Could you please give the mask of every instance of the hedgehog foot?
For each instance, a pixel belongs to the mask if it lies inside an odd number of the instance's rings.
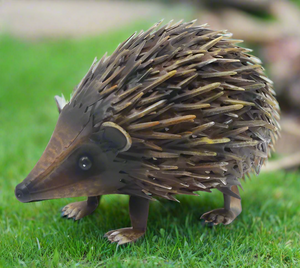
[[[65,206],[62,210],[62,216],[64,217],[73,218],[74,220],[78,220],[84,217],[93,213],[98,206],[99,205],[100,197],[101,196],[95,196],[93,197],[88,197],[88,200],[86,201],[77,202],[71,203]]]
[[[134,242],[145,234],[145,231],[143,230],[135,229],[132,227],[128,227],[130,228],[124,228],[107,232],[104,236],[105,237],[107,237],[110,242],[117,242],[118,245],[122,245],[122,244]]]
[[[107,237],[109,241],[118,243],[118,245],[122,245],[122,244],[134,242],[145,234],[147,228],[147,224],[149,205],[149,200],[147,199],[135,196],[130,196],[129,203],[129,211],[132,227],[109,231],[103,237]]]
[[[206,223],[209,222],[214,224],[215,225],[222,223],[225,225],[229,224],[241,213],[242,209],[240,196],[238,188],[235,184],[229,188],[228,186],[228,191],[223,191],[224,203],[224,208],[216,209],[203,214],[200,219],[204,219]]]
[[[221,209],[216,209],[203,214],[200,219],[204,219],[206,223],[212,223],[215,225],[217,225],[221,223],[225,225],[227,225],[231,223],[236,217],[236,216],[233,211],[224,209],[225,208],[219,208]]]

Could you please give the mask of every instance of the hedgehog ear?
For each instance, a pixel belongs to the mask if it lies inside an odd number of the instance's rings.
[[[62,97],[56,95],[55,98],[54,96],[58,109],[58,110],[60,114],[62,110],[67,103],[63,95],[62,96]]]
[[[118,125],[112,122],[104,122],[101,126],[100,130],[102,133],[102,140],[107,141],[115,146],[119,152],[124,152],[130,149],[132,142],[130,135],[121,127]]]

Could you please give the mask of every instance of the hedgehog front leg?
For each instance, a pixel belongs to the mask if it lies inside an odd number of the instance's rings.
[[[213,210],[203,214],[200,218],[205,220],[205,222],[211,222],[215,225],[222,223],[225,225],[229,224],[241,213],[242,209],[241,203],[241,199],[236,198],[231,196],[227,194],[223,194],[224,198],[224,208],[218,209]],[[238,188],[235,184],[234,186],[231,187],[231,191],[235,193],[236,195],[240,196]]]
[[[62,210],[62,216],[64,217],[73,218],[74,220],[78,220],[84,217],[93,213],[98,206],[100,202],[101,196],[91,196],[93,197],[88,197],[87,201],[84,201],[71,203],[65,206]]]
[[[131,221],[132,227],[119,229],[107,232],[104,236],[108,238],[109,241],[114,242],[118,242],[118,245],[121,245],[127,243],[133,242],[144,235],[146,231],[147,225],[149,206],[149,200],[144,198],[134,196],[130,196],[129,205],[129,210]]]

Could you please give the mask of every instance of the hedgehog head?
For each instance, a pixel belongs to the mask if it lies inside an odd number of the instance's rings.
[[[55,129],[49,142],[42,156],[25,180],[16,187],[16,195],[19,200],[23,202],[29,202],[49,199],[66,197],[87,196],[115,193],[120,186],[120,178],[119,172],[125,161],[115,161],[116,155],[121,152],[127,151],[131,145],[131,139],[128,133],[118,125],[113,122],[105,121],[96,124],[94,118],[96,114],[101,114],[101,118],[108,117],[109,112],[107,110],[109,99],[101,99],[92,104],[88,104],[88,100],[85,99],[85,89],[79,93],[81,89],[78,87],[68,104],[63,97],[55,96],[56,103],[60,114]],[[102,183],[101,177],[105,178]],[[97,96],[91,97],[95,100]]]

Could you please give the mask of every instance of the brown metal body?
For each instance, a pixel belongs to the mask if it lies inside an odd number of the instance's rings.
[[[258,172],[272,150],[279,133],[279,107],[274,95],[272,83],[264,74],[259,60],[248,54],[248,50],[237,46],[238,40],[230,39],[224,31],[213,31],[202,26],[179,22],[173,25],[167,25],[158,29],[156,25],[147,31],[131,37],[120,45],[112,55],[92,64],[91,68],[75,90],[70,102],[66,103],[64,98],[56,97],[60,116],[50,141],[41,158],[25,180],[16,187],[16,196],[22,203],[57,198],[87,196],[88,202],[78,202],[70,204],[63,209],[64,215],[78,219],[93,212],[98,205],[101,195],[110,194],[130,194],[130,211],[132,227],[106,233],[109,240],[121,244],[134,241],[145,233],[147,222],[149,202],[155,195],[176,201],[175,195],[180,194],[196,195],[195,191],[210,191],[215,188],[224,194],[224,208],[204,213],[203,218],[208,222],[229,224],[241,211],[240,196],[238,190],[239,180],[252,171]]]

